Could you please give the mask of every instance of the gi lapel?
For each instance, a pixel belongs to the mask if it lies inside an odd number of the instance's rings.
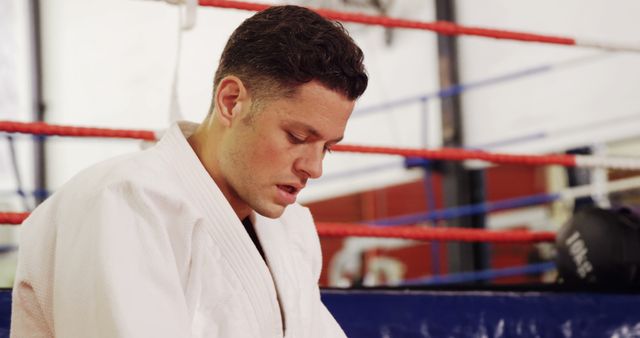
[[[256,321],[264,337],[282,337],[282,323],[273,280],[268,269],[232,208],[213,180],[206,171],[180,131],[175,124],[158,144],[156,148],[176,170],[190,201],[202,212],[204,219],[204,230],[208,233],[224,259],[226,260],[240,282],[239,287],[246,292],[253,308],[248,314],[254,313]]]
[[[305,319],[304,296],[309,297],[305,293],[304,283],[302,283],[304,271],[300,266],[304,264],[293,246],[292,239],[279,219],[271,219],[263,217],[254,213],[255,221],[255,229],[264,251],[271,274],[275,283],[282,312],[285,329],[285,336],[294,338],[307,337],[305,333]]]

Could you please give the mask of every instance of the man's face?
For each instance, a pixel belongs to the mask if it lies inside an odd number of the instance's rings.
[[[259,104],[257,109],[245,108],[240,117],[234,121],[223,139],[219,161],[220,171],[231,196],[227,196],[235,210],[251,209],[266,217],[277,218],[282,214],[286,206],[295,202],[297,194],[304,188],[309,178],[319,178],[322,173],[322,162],[326,152],[336,143],[342,139],[346,124],[354,106],[354,102],[343,96],[315,82],[310,82],[299,87],[295,96],[288,98],[275,98]]]

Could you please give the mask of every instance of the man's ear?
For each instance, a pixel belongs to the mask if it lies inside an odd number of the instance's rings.
[[[215,95],[216,105],[218,108],[218,113],[216,117],[224,126],[231,126],[234,120],[237,120],[241,114],[244,106],[250,104],[248,94],[246,88],[240,79],[235,76],[227,76],[222,79],[219,84]]]

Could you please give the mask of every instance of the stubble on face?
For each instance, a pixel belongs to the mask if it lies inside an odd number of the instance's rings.
[[[273,141],[276,131],[268,130],[272,122],[273,114],[280,114],[269,107],[269,103],[260,102],[252,105],[247,113],[241,117],[240,123],[234,131],[233,137],[228,145],[227,162],[225,166],[226,178],[229,184],[230,192],[242,214],[248,216],[252,210],[266,217],[275,218],[280,217],[284,210],[284,206],[276,205],[271,202],[270,190],[275,187],[276,178],[273,173],[288,171],[278,159],[282,159],[284,153]]]
[[[261,112],[263,108],[266,103],[265,103],[264,99],[253,99],[248,111],[242,118],[241,116],[241,121],[245,126],[249,127],[253,127],[256,119]]]
[[[240,218],[253,210],[266,217],[275,218],[281,216],[288,204],[278,199],[279,185],[304,184],[310,176],[294,168],[299,158],[322,158],[324,151],[324,142],[337,136],[341,137],[354,104],[343,96],[314,83],[305,85],[293,98],[281,98],[254,103],[240,117],[239,122],[229,132],[225,146],[225,153],[220,160],[221,169],[229,191],[229,199]],[[288,136],[289,130],[283,126],[296,124],[284,121],[294,121],[311,126],[320,131],[328,139],[309,137],[312,141],[301,144],[292,144]]]

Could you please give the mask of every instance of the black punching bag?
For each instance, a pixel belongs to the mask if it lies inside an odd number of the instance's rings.
[[[628,286],[640,286],[640,218],[627,209],[613,210],[608,210],[596,208],[587,208],[577,212],[559,231],[556,240],[557,255],[556,260],[560,283],[571,285]]]

